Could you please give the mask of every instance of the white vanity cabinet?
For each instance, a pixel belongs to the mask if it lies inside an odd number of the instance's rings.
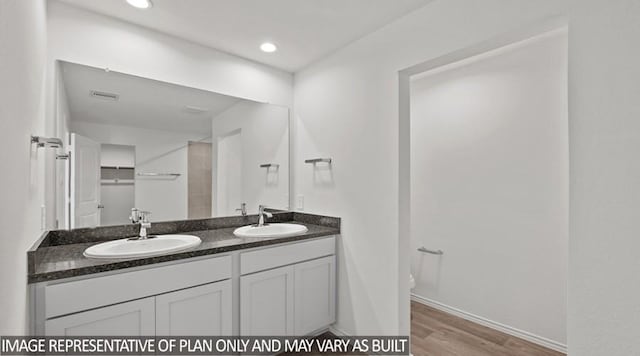
[[[230,335],[232,330],[232,320],[231,255],[213,258],[199,259],[161,266],[46,285],[41,288],[40,299],[45,299],[36,304],[45,306],[40,313],[44,315],[44,320],[36,333],[54,336],[113,335],[175,336],[182,335],[209,335],[213,336]]]
[[[294,335],[306,335],[312,332],[328,326],[335,322],[335,302],[336,296],[335,289],[335,256],[328,256],[295,265],[294,274],[294,313],[295,317],[294,326]]]
[[[304,336],[327,327],[335,322],[335,237],[315,240],[243,253],[241,254],[240,301],[240,336],[272,335],[277,336]]]
[[[232,334],[232,293],[231,280],[218,282],[161,295],[155,297],[156,317],[156,335],[167,336],[186,336],[195,335],[218,336],[227,336]]]
[[[287,266],[241,277],[240,310],[240,336],[289,336],[294,335],[294,266]]]
[[[154,298],[152,297],[95,309],[70,315],[52,319],[46,321],[46,336],[93,336],[97,335],[112,336],[151,336],[155,335],[155,305]]]
[[[33,334],[49,336],[205,336],[303,336],[324,330],[335,322],[335,304],[336,296],[335,235],[245,250],[234,251],[226,255],[207,256],[41,283],[30,286],[33,293]]]
[[[218,282],[137,300],[99,308],[47,320],[45,323],[46,335],[57,336],[152,336],[156,335],[165,336],[181,336],[198,335],[217,336],[230,335],[232,330],[232,323],[231,280]]]

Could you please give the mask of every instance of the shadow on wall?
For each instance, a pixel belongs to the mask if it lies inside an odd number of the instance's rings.
[[[266,168],[265,173],[265,186],[270,187],[277,187],[279,184],[279,177],[280,171],[279,166],[274,166],[276,167],[270,167]]]
[[[313,175],[313,182],[314,186],[318,187],[322,187],[331,188],[335,186],[333,171],[333,163],[312,163]]]
[[[432,291],[433,295],[437,296],[441,282],[442,271],[444,255],[436,256],[423,253],[418,251],[414,251],[412,261],[412,271],[416,271],[415,279],[423,282],[423,287]]]
[[[350,297],[341,299],[336,308],[338,319],[336,324],[350,326],[353,330],[335,330],[339,333],[351,336],[363,336],[372,333],[378,333],[385,328],[383,324],[377,315],[376,310],[379,310],[374,305],[369,294],[357,293],[366,290],[362,276],[371,273],[368,270],[364,271],[358,270],[358,266],[363,264],[357,261],[364,256],[374,256],[373,251],[366,251],[366,246],[345,246],[345,242],[353,244],[353,240],[350,241],[341,237],[337,239],[337,253],[338,261],[337,265],[343,272],[338,274],[338,290],[340,294]],[[361,317],[359,323],[355,316],[364,314],[370,315],[365,322]],[[342,228],[344,229],[345,223],[343,219]],[[357,251],[357,253],[352,253],[349,251]]]

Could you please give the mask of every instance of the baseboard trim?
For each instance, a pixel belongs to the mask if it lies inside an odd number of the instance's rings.
[[[345,337],[352,336],[341,330],[337,328],[333,325],[332,324],[329,328],[329,332],[339,337]]]
[[[461,310],[444,304],[412,293],[411,296],[411,300],[470,321],[493,329],[531,342],[550,349],[567,354],[567,347],[566,345],[544,337],[499,323]]]

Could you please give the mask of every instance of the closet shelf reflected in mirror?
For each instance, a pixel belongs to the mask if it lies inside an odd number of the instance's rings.
[[[100,183],[104,185],[112,185],[116,184],[121,185],[133,185],[135,181],[134,173],[136,168],[132,167],[109,166],[101,166],[101,179]]]

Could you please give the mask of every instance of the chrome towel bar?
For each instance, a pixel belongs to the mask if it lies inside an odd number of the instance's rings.
[[[32,144],[34,143],[38,146],[36,147],[45,148],[59,148],[63,146],[63,141],[59,138],[52,137],[52,138],[38,136],[34,136],[32,135],[30,139]]]
[[[313,164],[318,163],[327,163],[331,164],[332,163],[332,159],[330,158],[317,158],[313,159],[309,159],[305,160],[305,163],[309,163]]]
[[[261,168],[279,168],[279,164],[269,163],[265,164],[261,164],[260,167]]]
[[[420,247],[420,248],[416,249],[421,252],[426,253],[437,255],[442,255],[445,253],[441,250],[431,250],[424,247]]]

